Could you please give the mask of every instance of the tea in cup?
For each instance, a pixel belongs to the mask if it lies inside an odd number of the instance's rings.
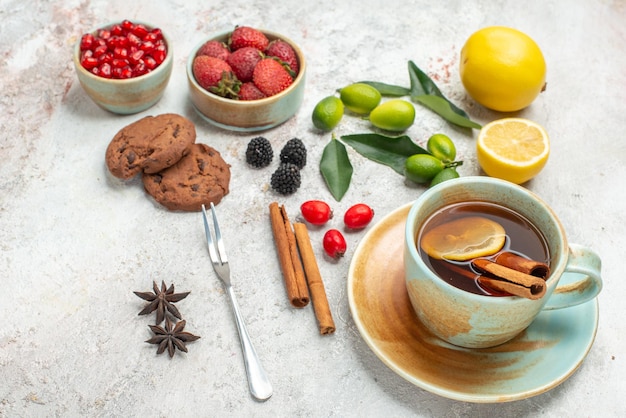
[[[407,289],[411,303],[420,321],[437,337],[452,344],[469,348],[481,348],[495,346],[510,340],[527,328],[542,309],[560,309],[586,302],[596,297],[602,288],[600,257],[589,248],[568,243],[561,223],[547,204],[529,190],[509,182],[489,177],[464,177],[447,181],[427,190],[414,202],[407,216],[404,249],[404,263]]]

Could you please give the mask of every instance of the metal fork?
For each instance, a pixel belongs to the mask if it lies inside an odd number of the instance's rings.
[[[215,246],[210,229],[206,210],[204,205],[202,205],[202,211],[209,255],[214,269],[217,275],[223,283],[229,295],[232,307],[235,317],[243,354],[245,367],[250,391],[253,397],[263,402],[272,396],[273,392],[272,386],[266,373],[261,364],[255,349],[251,341],[242,316],[231,284],[230,275],[230,269],[215,210],[213,203],[210,203],[217,246]]]

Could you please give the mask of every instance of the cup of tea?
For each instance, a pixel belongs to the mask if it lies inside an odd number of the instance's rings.
[[[487,348],[507,342],[525,330],[543,309],[561,309],[587,302],[598,295],[602,287],[601,260],[593,250],[584,246],[568,243],[564,229],[553,210],[534,193],[518,185],[495,178],[480,176],[468,176],[444,182],[427,190],[413,204],[406,220],[404,250],[404,264],[407,289],[412,306],[421,322],[436,336],[449,343],[466,348]],[[526,269],[526,264],[540,267],[537,273]],[[505,255],[514,258],[514,263],[506,262]]]

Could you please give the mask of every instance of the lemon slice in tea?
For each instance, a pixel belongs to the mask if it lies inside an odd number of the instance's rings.
[[[474,216],[457,219],[437,226],[423,235],[420,244],[423,250],[432,258],[459,261],[466,261],[474,258],[488,256],[496,253],[505,245],[506,234],[504,228],[499,223],[483,217]]]

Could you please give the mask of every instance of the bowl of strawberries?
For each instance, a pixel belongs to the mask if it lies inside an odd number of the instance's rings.
[[[293,116],[301,105],[304,94],[306,63],[300,48],[292,41],[280,34],[247,26],[238,26],[231,30],[201,41],[190,53],[187,62],[187,73],[191,102],[199,114],[210,123],[221,128],[238,131],[258,131],[268,129],[281,124]]]

